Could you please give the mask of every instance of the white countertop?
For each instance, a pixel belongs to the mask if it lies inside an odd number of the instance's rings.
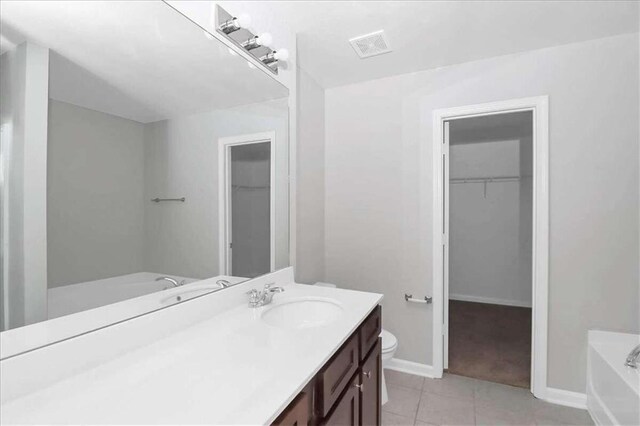
[[[269,424],[284,409],[382,299],[383,295],[297,284],[285,284],[286,291],[275,295],[273,303],[265,308],[251,309],[245,304],[233,307],[206,320],[49,386],[16,399],[7,401],[2,406],[2,422],[8,424],[41,423],[52,424],[70,423],[78,424]],[[268,325],[259,318],[263,310],[292,298],[309,297],[329,297],[339,302],[343,308],[339,317],[328,325],[300,330],[284,329]]]

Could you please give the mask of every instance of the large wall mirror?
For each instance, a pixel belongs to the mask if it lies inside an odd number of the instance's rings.
[[[2,3],[0,73],[1,125],[2,271],[0,327],[8,334],[19,328],[83,313],[87,325],[108,306],[112,320],[170,306],[289,265],[288,90],[267,72],[248,63],[246,59],[163,2],[27,1]]]

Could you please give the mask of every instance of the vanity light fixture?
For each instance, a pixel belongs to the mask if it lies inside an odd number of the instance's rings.
[[[243,14],[238,17],[233,17],[230,19],[225,21],[219,25],[219,30],[225,34],[229,34],[241,29],[242,28],[248,28],[251,23],[251,19],[249,15]]]
[[[251,50],[257,48],[261,46],[270,47],[272,42],[272,38],[271,34],[267,33],[260,34],[262,35],[252,37],[241,43],[241,46],[247,50]]]
[[[212,17],[214,25],[218,33],[238,48],[229,47],[241,55],[250,55],[257,60],[253,63],[257,68],[261,67],[277,75],[279,70],[279,62],[286,61],[289,55],[287,49],[280,49],[276,52],[272,46],[272,39],[271,35],[267,33],[258,34],[246,27],[251,23],[248,15],[241,15],[236,18],[219,5],[214,5]]]
[[[289,58],[289,53],[287,49],[280,49],[277,51],[273,51],[259,58],[265,65],[269,65],[275,62],[280,61],[285,61]]]

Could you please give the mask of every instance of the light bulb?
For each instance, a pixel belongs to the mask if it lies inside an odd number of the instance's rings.
[[[270,33],[264,33],[257,37],[256,41],[260,46],[264,46],[268,47],[271,45],[272,41],[272,37]]]
[[[285,61],[289,58],[289,54],[288,50],[283,48],[284,49],[280,49],[274,53],[274,58],[277,60]]]
[[[247,14],[242,14],[235,18],[237,22],[240,26],[241,27],[246,29],[247,28],[251,25],[251,17]]]

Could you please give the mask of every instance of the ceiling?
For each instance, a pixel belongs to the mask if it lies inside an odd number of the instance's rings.
[[[325,88],[477,60],[485,58],[633,32],[637,32],[639,19],[638,2],[631,1],[349,1],[314,1],[310,2],[270,2],[268,11],[261,7],[260,13],[272,13],[281,24],[298,35],[298,64]],[[361,60],[349,44],[349,38],[384,29],[394,52]]]
[[[286,97],[289,93],[285,87],[259,69],[249,67],[247,61],[231,53],[227,47],[217,40],[206,37],[204,31],[166,4],[158,1],[146,2],[72,1],[68,2],[46,1],[1,1],[0,6],[0,43],[2,51],[10,49],[26,40],[50,48],[50,73],[49,94],[51,98],[144,123],[182,115],[232,107]]]

